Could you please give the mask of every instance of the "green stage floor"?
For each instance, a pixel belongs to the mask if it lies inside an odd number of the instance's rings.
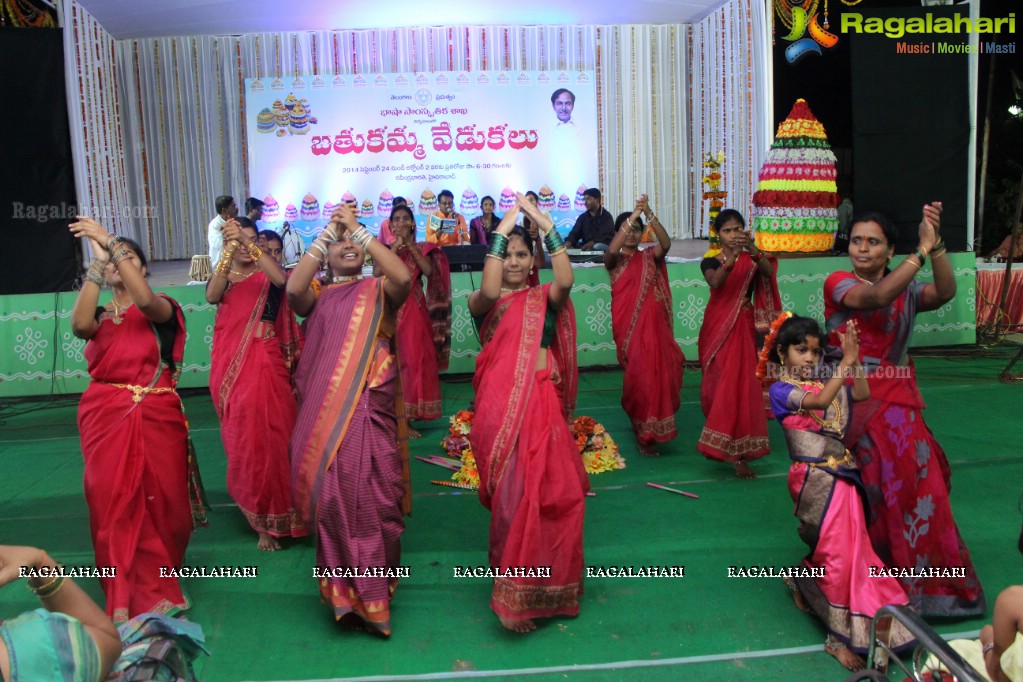
[[[490,583],[484,579],[454,579],[452,567],[486,563],[488,516],[474,495],[429,484],[447,476],[444,469],[413,461],[414,509],[404,536],[403,564],[410,567],[411,577],[402,581],[392,607],[393,634],[389,642],[341,629],[319,602],[313,577],[314,551],[310,541],[287,543],[284,551],[266,555],[225,492],[225,462],[216,419],[208,394],[196,392],[185,399],[211,503],[210,527],[195,533],[185,562],[190,565],[258,565],[257,579],[185,579],[184,585],[195,605],[187,616],[204,627],[212,656],[199,662],[203,682],[250,680],[304,680],[429,674],[429,679],[460,677],[553,679],[844,680],[848,673],[822,651],[824,632],[814,620],[795,609],[781,580],[727,578],[728,565],[792,565],[804,555],[786,486],[787,457],[780,429],[771,423],[772,454],[757,464],[758,480],[740,481],[727,466],[705,460],[693,450],[703,421],[698,404],[700,373],[687,370],[679,415],[680,435],[657,459],[636,455],[620,402],[621,372],[581,374],[579,412],[601,420],[622,446],[628,468],[591,477],[597,496],[588,500],[584,553],[588,565],[685,565],[683,579],[588,579],[579,618],[553,620],[526,637],[503,631],[488,606]],[[1015,549],[1021,526],[1020,499],[1023,465],[1017,434],[1023,400],[1023,386],[1000,385],[995,378],[1005,361],[1005,351],[916,359],[929,423],[954,467],[953,507],[991,605],[1001,588],[1023,582],[1023,560]],[[4,402],[0,414],[3,467],[0,476],[0,543],[43,545],[63,563],[92,562],[73,398],[54,402]],[[413,442],[413,455],[439,454],[446,420],[422,425],[423,439]],[[446,414],[465,407],[472,394],[468,379],[443,383]],[[13,586],[2,591],[1,617],[35,606],[27,590]],[[985,618],[933,623],[941,633],[975,633],[991,616]],[[698,501],[646,487],[649,480],[698,493]],[[85,581],[92,596],[102,597],[96,582]]]

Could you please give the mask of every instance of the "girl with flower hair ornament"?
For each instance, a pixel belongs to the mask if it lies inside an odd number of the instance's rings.
[[[769,389],[772,410],[783,429],[792,462],[788,476],[788,486],[800,524],[798,533],[811,550],[801,564],[822,574],[785,578],[798,608],[818,616],[828,631],[824,649],[850,671],[864,669],[863,655],[871,646],[871,622],[878,609],[889,604],[907,605],[908,599],[895,577],[872,575],[872,569],[885,567],[872,548],[866,530],[861,483],[857,464],[841,440],[852,413],[852,402],[868,399],[870,390],[859,362],[859,333],[853,322],[841,337],[842,358],[832,376],[824,382],[820,373],[823,335],[816,320],[784,313],[775,320],[762,350],[757,375],[763,382],[768,365],[776,371],[769,373],[778,380]],[[910,633],[896,622],[888,632],[888,644],[899,650],[913,642]],[[845,384],[850,375],[853,385]]]

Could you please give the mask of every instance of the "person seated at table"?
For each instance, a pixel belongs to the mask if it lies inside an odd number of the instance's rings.
[[[28,578],[28,587],[39,599],[41,607],[0,623],[0,679],[10,682],[99,682],[104,679],[121,652],[121,644],[117,629],[101,608],[71,579],[50,574],[59,570],[59,565],[44,550],[32,547],[0,545],[0,588],[16,581],[24,568],[35,574]]]
[[[584,251],[606,251],[615,233],[614,218],[602,205],[602,194],[598,188],[589,188],[584,191],[584,196],[586,211],[578,217],[572,229],[565,240],[566,246],[573,249],[578,248]]]
[[[466,244],[470,243],[468,228],[464,216],[454,211],[454,194],[445,188],[438,194],[438,202],[439,210],[429,217],[426,228],[426,241],[441,246],[448,246]],[[454,225],[452,232],[441,228],[440,221],[453,221]]]

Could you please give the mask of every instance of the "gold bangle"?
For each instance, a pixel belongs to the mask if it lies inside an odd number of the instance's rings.
[[[49,584],[44,588],[38,588],[33,590],[38,598],[43,599],[51,598],[59,592],[65,584],[66,580],[63,576],[59,576],[54,582]]]
[[[917,254],[912,254],[906,258],[903,262],[914,266],[919,270],[922,266],[914,261],[910,260],[910,257],[915,255]]]
[[[566,252],[566,247],[564,244],[558,248],[554,251],[549,254],[552,257]]]
[[[947,249],[943,247],[940,251],[935,252],[931,252],[930,256],[931,256],[932,261],[938,257],[942,256],[947,254]]]
[[[487,258],[491,258],[503,263],[505,259],[493,253],[487,253],[485,257]]]
[[[251,242],[246,245],[247,250],[250,257],[253,261],[258,261],[262,257],[263,253],[257,244]]]

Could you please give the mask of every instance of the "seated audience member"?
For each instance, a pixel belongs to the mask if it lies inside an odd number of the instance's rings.
[[[470,243],[468,228],[464,216],[454,211],[454,197],[452,192],[446,189],[441,191],[438,197],[439,210],[431,215],[427,222],[426,233],[426,241],[443,246],[461,245]],[[455,220],[453,231],[439,231],[435,225],[438,220]]]
[[[207,234],[208,240],[208,253],[210,257],[211,263],[218,263],[223,250],[223,238],[221,232],[223,225],[229,220],[237,216],[238,208],[231,196],[224,195],[216,197],[215,208],[218,215],[212,219],[208,226]]]
[[[60,566],[45,551],[33,547],[0,545],[0,588],[19,579],[23,566],[33,574],[28,579],[28,587],[39,599],[41,607],[0,623],[0,679],[10,682],[99,682],[104,679],[121,652],[121,644],[117,629],[104,612],[72,579],[51,575]]]
[[[988,677],[994,682],[1023,682],[1023,585],[1009,586],[999,594],[995,604],[992,624],[984,627],[979,635],[984,664]],[[1017,549],[1023,554],[1023,530],[1022,528]]]
[[[584,251],[606,251],[613,237],[615,230],[613,217],[602,205],[602,196],[600,190],[596,188],[590,188],[584,191],[586,211],[578,217],[575,224],[565,240],[566,245],[570,248],[578,248]]]
[[[482,198],[480,203],[482,214],[470,221],[470,243],[475,244],[488,245],[490,236],[500,220],[500,216],[495,214],[495,204],[494,199],[488,195]]]

